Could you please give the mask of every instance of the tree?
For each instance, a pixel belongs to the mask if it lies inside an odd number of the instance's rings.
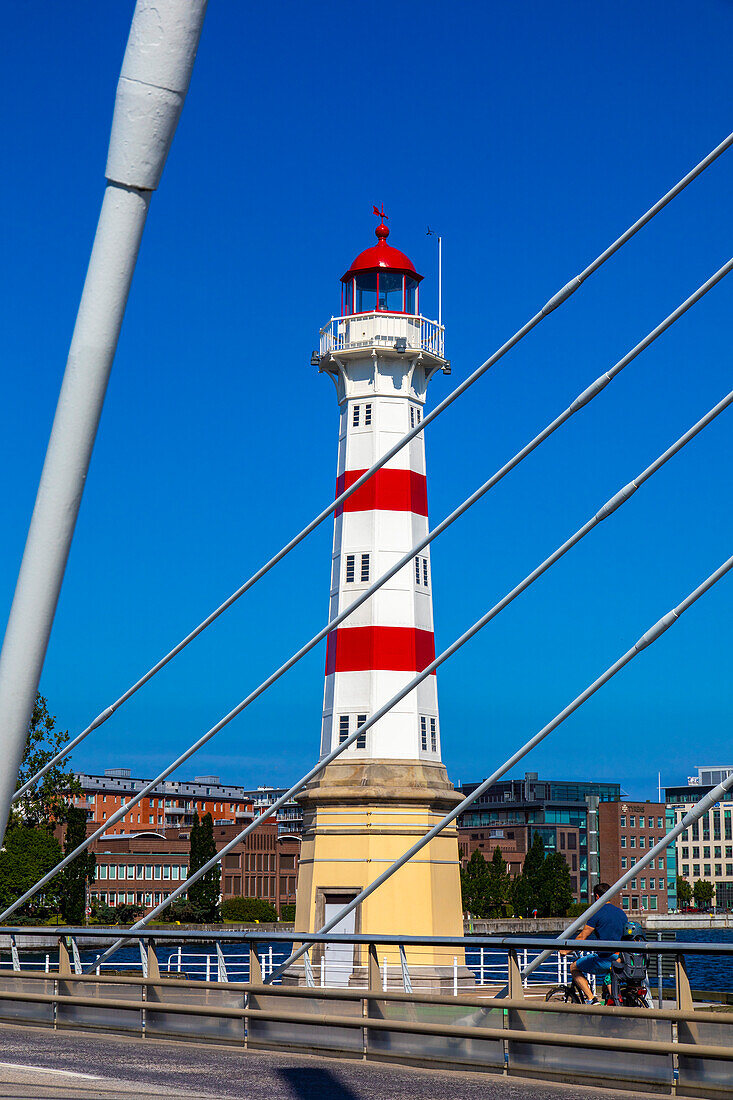
[[[693,892],[692,888],[686,879],[679,875],[677,877],[677,898],[680,908],[685,908],[690,906],[692,900]]]
[[[94,882],[96,873],[96,857],[87,850],[70,863],[60,876],[61,882],[61,912],[65,923],[71,925],[79,925],[83,923],[85,915],[86,887]],[[73,851],[86,839],[86,815],[84,811],[69,805],[66,810],[67,827],[64,843],[64,856]]]
[[[562,854],[557,851],[547,856],[540,867],[537,877],[538,911],[540,915],[548,917],[564,916],[573,902],[574,897],[571,885],[569,868]]]
[[[492,859],[488,866],[487,893],[488,910],[490,916],[499,916],[503,915],[511,895],[511,879],[500,847],[497,845],[493,853]]]
[[[708,909],[713,898],[715,890],[713,884],[703,879],[699,879],[695,883],[693,890],[693,894],[697,908]]]
[[[3,910],[29,889],[61,860],[61,848],[59,842],[49,829],[20,824],[16,821],[7,830],[0,856],[0,906]],[[59,900],[59,883],[57,879],[49,883],[48,887],[14,913],[12,919],[19,924],[26,918],[38,919],[47,915],[48,909],[55,909]]]
[[[218,862],[196,882],[187,889],[188,902],[202,914],[201,920],[207,922],[219,920],[219,905],[221,868]],[[211,813],[206,813],[201,821],[195,813],[190,839],[189,877],[217,854],[213,834],[213,819]]]
[[[479,918],[488,916],[489,904],[489,885],[490,875],[489,868],[482,854],[477,848],[473,853],[466,868],[460,871],[462,902],[463,910]]]
[[[70,757],[64,757],[46,773],[41,780],[16,803],[11,821],[33,826],[50,825],[65,820],[68,796],[82,793],[81,786],[71,770],[67,767]],[[49,713],[46,699],[37,692],[36,701],[28,727],[25,749],[15,790],[22,786],[59,752],[69,740],[69,732],[56,729],[56,718]]]
[[[544,844],[539,833],[535,832],[531,845],[525,857],[521,874],[515,878],[512,891],[515,913],[523,915],[530,915],[535,909],[539,910],[539,887],[541,874],[545,859]]]

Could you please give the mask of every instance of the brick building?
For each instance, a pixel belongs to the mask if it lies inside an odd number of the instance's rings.
[[[631,866],[663,837],[666,831],[665,820],[665,804],[656,802],[603,801],[598,808],[600,863],[601,880],[610,883],[617,881]],[[675,874],[674,845],[664,855],[657,858],[634,878],[620,894],[620,902],[623,909],[630,912],[653,912],[666,913],[668,909],[668,876]]]
[[[148,831],[123,835],[104,835],[90,847],[97,860],[97,877],[90,890],[90,902],[100,901],[110,905],[133,904],[142,906],[146,912],[164,900],[187,878],[190,849],[189,832],[169,829],[163,833]],[[282,905],[295,903],[300,840],[296,836],[278,835],[278,823],[266,821],[224,857],[221,879],[221,900],[234,896],[257,897],[269,902],[281,913]],[[218,851],[242,830],[241,823],[214,826],[214,839]]]
[[[142,799],[109,828],[108,835],[127,835],[144,830],[162,831],[178,828],[190,828],[195,812],[201,817],[210,812],[215,823],[245,825],[251,818],[253,810],[259,812],[284,793],[284,789],[261,787],[254,789],[222,784],[218,775],[196,776],[192,781],[166,780]],[[75,772],[83,794],[74,798],[74,804],[86,812],[87,819],[97,827],[104,823],[150,781],[131,777],[130,768],[107,769],[102,776]],[[296,802],[288,802],[280,808],[276,816],[279,834],[301,835],[302,830],[302,810]]]

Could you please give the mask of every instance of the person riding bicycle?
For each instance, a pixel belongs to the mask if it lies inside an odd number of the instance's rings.
[[[619,941],[627,929],[628,918],[620,907],[607,902],[596,913],[589,917],[587,923],[575,938],[579,940],[594,938],[603,941]],[[582,955],[571,964],[571,978],[584,995],[589,1004],[599,1004],[599,999],[593,996],[588,980],[589,975],[601,977],[608,973],[617,954],[612,953],[589,952]],[[598,883],[593,890],[594,902],[611,888],[608,883]]]

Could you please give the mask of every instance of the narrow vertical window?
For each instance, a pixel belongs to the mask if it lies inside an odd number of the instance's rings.
[[[355,554],[346,554],[346,566],[345,579],[346,583],[353,583],[355,579]]]
[[[436,720],[433,716],[430,720],[431,740],[431,752],[437,752],[437,741]]]
[[[355,747],[358,749],[366,749],[366,732],[358,736],[356,740]],[[361,728],[367,721],[367,714],[359,714],[356,721],[357,729]]]
[[[360,406],[357,404],[353,405],[352,422],[353,427],[358,427],[360,423]]]
[[[372,407],[371,403],[367,403],[364,407],[364,422],[365,426],[370,426],[372,418]]]
[[[421,747],[422,751],[427,751],[427,719],[424,715],[420,717],[421,737]]]
[[[410,428],[415,428],[415,408],[412,406],[410,406]]]
[[[428,560],[425,556],[422,560],[423,583],[426,588],[428,585]]]
[[[348,739],[349,733],[349,715],[341,715],[339,721],[339,744],[343,744]]]
[[[368,552],[361,555],[361,582],[368,582],[370,577],[370,556]]]
[[[418,406],[415,411],[416,418],[416,422],[419,424],[420,423],[422,418],[421,414],[421,410]]]

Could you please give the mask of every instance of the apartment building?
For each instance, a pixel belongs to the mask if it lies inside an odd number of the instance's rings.
[[[677,872],[693,886],[700,878],[709,882],[716,888],[713,903],[718,909],[733,910],[733,792],[729,792],[695,823],[678,836],[676,843]],[[697,775],[688,777],[687,784],[664,788],[670,825],[679,823],[688,811],[707,793],[733,772],[733,765],[697,765]]]

